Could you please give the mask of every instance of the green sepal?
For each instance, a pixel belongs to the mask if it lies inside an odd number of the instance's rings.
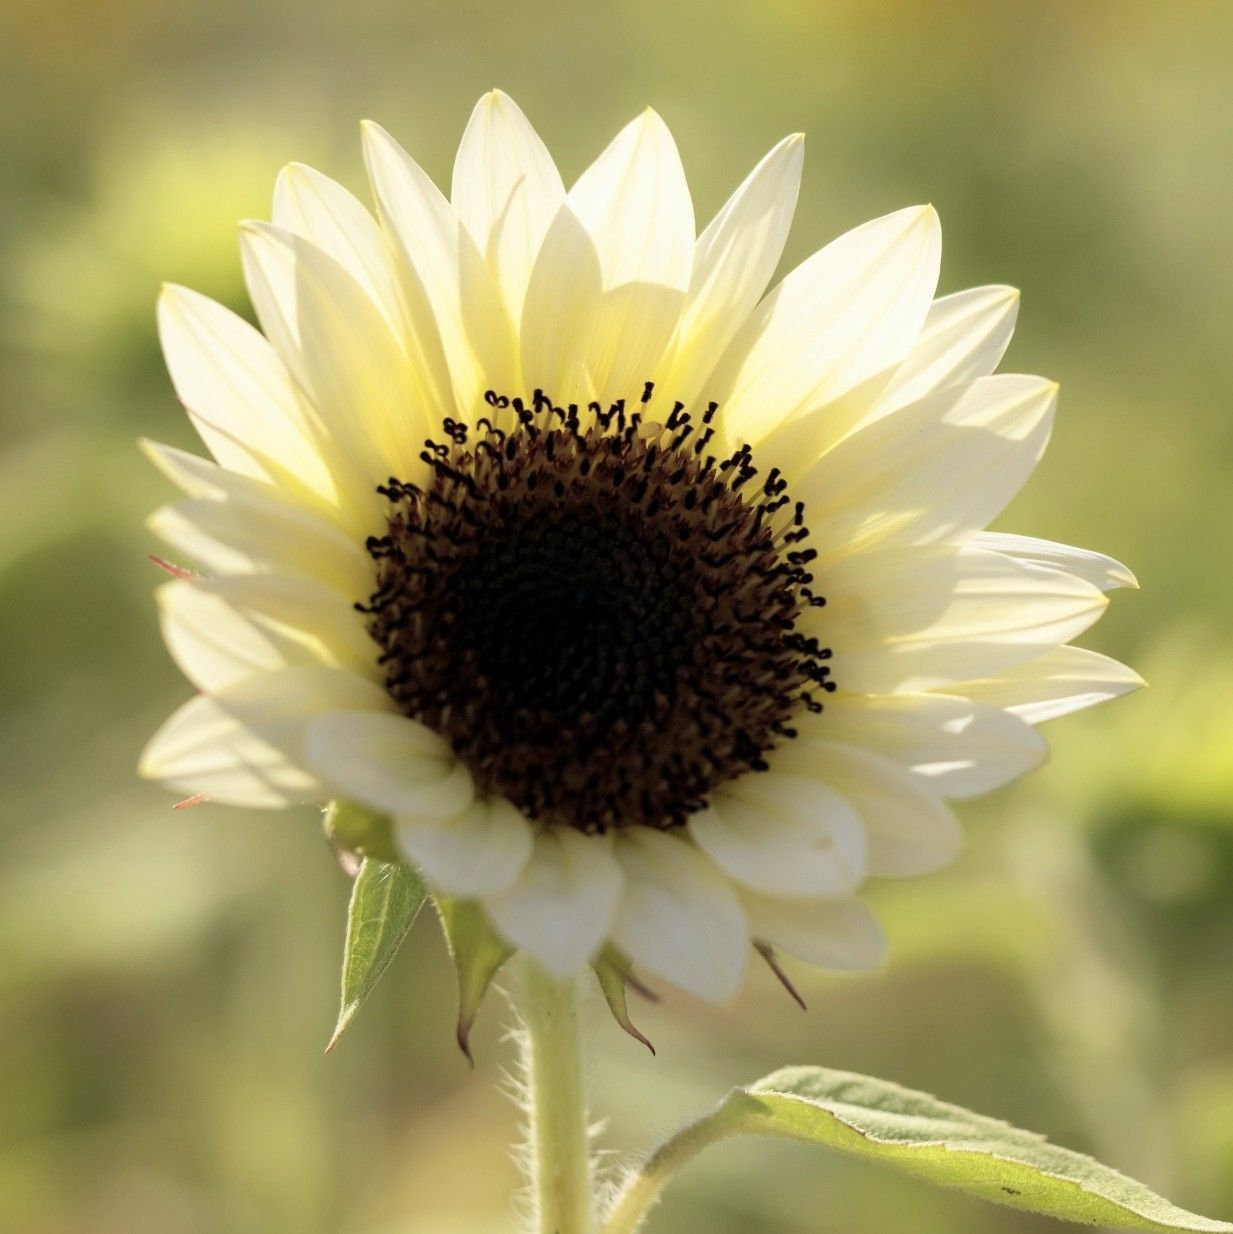
[[[457,975],[459,1003],[456,1037],[459,1047],[473,1066],[474,1062],[469,1041],[471,1028],[493,978],[514,951],[495,931],[477,903],[436,896],[434,900]]]
[[[609,945],[597,957],[592,967],[611,1013],[618,1024],[626,1033],[644,1045],[654,1056],[656,1052],[651,1041],[633,1024],[628,1012],[627,1001],[627,988],[630,983],[629,964],[617,950]]]
[[[361,863],[353,885],[348,914],[341,982],[341,1002],[337,1023],[325,1053],[331,1053],[401,946],[427,896],[427,890],[418,873],[409,865],[366,858]]]
[[[388,816],[376,813],[356,804],[342,801],[333,801],[326,808],[323,825],[327,838],[339,850],[387,863],[396,863],[402,860],[393,839],[391,822]]]

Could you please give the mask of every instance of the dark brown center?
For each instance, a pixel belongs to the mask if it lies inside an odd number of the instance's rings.
[[[795,733],[789,721],[800,706],[820,710],[816,692],[830,690],[827,649],[795,629],[802,609],[825,602],[811,590],[802,506],[791,504],[777,470],[759,481],[748,446],[721,461],[710,453],[714,404],[695,422],[678,403],[664,423],[651,423],[622,405],[559,408],[537,391],[532,404],[488,394],[489,413],[474,430],[447,419],[444,443],[428,442],[422,456],[432,470],[426,488],[392,479],[379,489],[391,503],[388,534],[367,541],[378,568],[378,588],[362,609],[388,672],[386,687],[405,712],[447,737],[482,789],[504,794],[531,817],[595,832],[637,824],[666,828],[681,824],[719,782],[765,766],[764,752]]]

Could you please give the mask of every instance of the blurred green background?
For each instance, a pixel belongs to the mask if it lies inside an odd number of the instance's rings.
[[[885,974],[839,980],[799,973],[811,1010],[803,1015],[760,970],[730,1011],[673,1000],[640,1016],[661,1054],[653,1060],[595,1009],[593,1073],[606,1147],[634,1149],[738,1083],[792,1060],[884,1074],[1093,1151],[1192,1208],[1233,1217],[1233,353],[1231,4],[1163,2],[771,2],[352,0],[345,7],[273,1],[4,0],[0,10],[0,705],[0,1228],[26,1234],[487,1234],[508,1227],[515,1111],[492,1087],[509,1058],[500,997],[484,1009],[472,1074],[452,1046],[453,986],[435,925],[427,916],[338,1054],[325,1059],[348,888],[311,815],[249,814],[208,805],[180,813],[132,771],[140,744],[172,705],[189,695],[157,638],[144,514],[168,494],[132,444],[139,434],[192,445],[157,355],[152,305],[161,279],[185,282],[244,310],[233,223],[267,211],[278,166],[298,158],[360,187],[357,119],[377,117],[446,185],[454,147],[476,96],[498,84],[518,98],[572,177],[630,115],[652,102],[675,129],[704,221],[763,152],[787,131],[808,131],[806,182],[786,261],[796,262],[840,230],[912,201],[933,200],[946,228],[943,290],[1002,280],[1023,287],[1023,313],[1007,365],[1061,380],[1063,406],[1050,455],[1003,526],[1098,547],[1133,565],[1144,591],[1121,594],[1088,643],[1139,666],[1153,685],[1139,696],[1052,726],[1054,763],[1024,784],[966,811],[971,849],[951,873],[874,892],[892,933],[894,960]],[[722,1146],[682,1175],[651,1227],[678,1234],[1045,1230],[1050,1225],[807,1149],[749,1143]]]

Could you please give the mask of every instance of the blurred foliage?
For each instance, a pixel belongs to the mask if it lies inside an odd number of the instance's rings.
[[[1229,228],[1232,8],[1213,2],[894,0],[615,0],[601,7],[546,0],[356,0],[345,6],[167,0],[4,0],[0,24],[0,717],[4,810],[0,849],[0,1226],[27,1234],[147,1234],[486,1234],[507,1224],[516,1113],[491,1087],[507,1057],[499,998],[479,1018],[474,1076],[455,1049],[450,961],[428,914],[338,1052],[326,1060],[349,885],[321,839],[319,819],[202,808],[172,813],[165,793],[134,780],[136,751],[159,718],[187,692],[158,642],[142,516],[166,494],[132,447],[137,434],[192,445],[159,363],[151,309],[161,279],[181,280],[243,309],[234,221],[265,213],[278,165],[302,158],[360,187],[356,120],[377,116],[443,181],[472,101],[494,83],[516,95],[573,176],[625,118],[651,101],[677,131],[703,220],[773,141],[799,128],[810,134],[806,184],[787,259],[794,262],[842,228],[916,199],[936,202],[947,230],[944,287],[1009,280],[1025,290],[1011,366],[1062,380],[1063,409],[1050,455],[1004,525],[1095,546],[1130,562],[1145,590],[1120,596],[1089,642],[1143,668],[1153,686],[1137,697],[1054,725],[1055,764],[1023,785],[967,810],[970,852],[944,876],[875,890],[895,943],[889,973],[841,980],[797,973],[812,1010],[803,1016],[760,971],[731,1011],[672,1002],[633,1011],[660,1051],[655,1060],[595,1010],[595,1084],[610,1147],[635,1148],[736,1084],[795,1060],[884,1075],[1096,1152],[1190,1208],[1233,1214],[1233,549],[1233,348]],[[864,1230],[1010,1232],[1049,1227],[856,1164],[781,1145],[724,1145],[684,1173],[652,1227],[687,1234]]]

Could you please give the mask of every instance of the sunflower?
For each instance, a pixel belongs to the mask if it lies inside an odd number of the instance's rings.
[[[702,998],[724,999],[735,991],[752,946],[838,969],[878,965],[884,938],[857,893],[866,877],[924,875],[956,857],[962,834],[945,801],[995,790],[1046,758],[1036,723],[1135,689],[1140,678],[1117,662],[1069,645],[1134,577],[1107,556],[985,529],[1033,471],[1051,431],[1057,386],[1041,377],[993,374],[1013,332],[1018,293],[997,285],[936,298],[941,230],[932,207],[907,208],[854,229],[817,252],[768,292],[796,206],[804,143],[792,135],[766,154],[699,237],[679,152],[652,110],[630,123],[567,192],[546,148],[512,100],[496,91],[479,101],[459,147],[449,200],[387,132],[366,123],[362,138],[377,216],[339,185],[303,165],[282,171],[271,221],[241,225],[242,265],[261,331],[194,292],[169,286],[158,307],[162,345],[175,389],[214,461],[152,443],[145,449],[187,498],[153,515],[152,529],[203,570],[165,584],[158,596],[169,651],[200,693],[171,717],[144,752],[142,772],[185,792],[253,808],[347,801],[389,817],[400,850],[438,894],[478,904],[497,933],[562,977],[606,949]]]

